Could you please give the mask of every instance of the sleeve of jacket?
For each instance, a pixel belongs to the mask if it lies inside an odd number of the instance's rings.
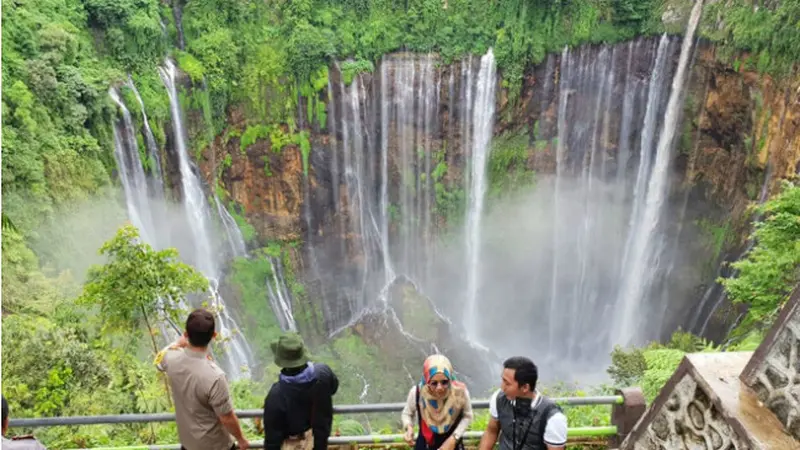
[[[330,389],[330,395],[333,396],[337,393],[339,385],[339,381],[336,375],[330,367],[328,367],[328,371],[330,375],[330,383],[329,381]]]
[[[265,399],[264,406],[263,424],[265,436],[264,439],[264,446],[266,450],[280,450],[282,444],[284,440],[283,429],[284,431],[283,420],[283,415],[279,389],[278,385],[273,385]]]
[[[318,369],[318,388],[314,394],[316,403],[314,420],[312,425],[314,432],[314,450],[323,450],[327,448],[327,443],[332,431],[333,413],[333,404],[332,397],[337,392],[339,383],[338,379],[329,366],[322,364],[316,366]]]

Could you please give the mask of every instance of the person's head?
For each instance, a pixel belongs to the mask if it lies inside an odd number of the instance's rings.
[[[8,404],[4,396],[2,396],[2,435],[5,436],[8,427],[9,413],[9,409]]]
[[[503,364],[502,382],[501,387],[506,397],[512,400],[518,397],[532,397],[535,391],[538,378],[538,370],[535,364],[529,358],[518,356],[507,359]]]
[[[283,372],[293,372],[305,368],[309,360],[308,354],[301,336],[293,332],[287,332],[282,335],[275,341],[270,344],[271,350],[273,354],[275,364],[282,369]]]
[[[215,327],[215,320],[212,314],[208,311],[204,309],[196,309],[189,314],[186,323],[185,336],[188,340],[190,345],[194,347],[203,348],[207,347],[212,339],[216,336]]]
[[[425,361],[423,367],[423,382],[431,394],[436,398],[443,398],[447,396],[450,390],[452,382],[455,381],[452,365],[448,358],[440,354],[436,354],[428,357]]]

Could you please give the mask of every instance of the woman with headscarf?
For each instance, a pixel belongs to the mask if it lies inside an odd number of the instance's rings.
[[[442,355],[436,354],[428,357],[425,361],[423,369],[423,377],[421,383],[412,387],[408,395],[407,402],[402,413],[402,419],[406,442],[417,450],[453,450],[457,448],[463,449],[462,437],[473,419],[473,413],[468,390],[464,384],[456,380],[449,359]],[[419,426],[419,432],[415,442],[413,424],[415,419]]]

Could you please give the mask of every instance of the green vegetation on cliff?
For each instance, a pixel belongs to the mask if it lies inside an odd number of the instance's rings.
[[[740,339],[749,332],[762,331],[771,324],[792,290],[800,281],[800,186],[785,182],[782,186],[782,190],[776,197],[753,209],[755,213],[761,216],[751,237],[755,242],[754,248],[742,259],[732,264],[733,268],[738,272],[737,276],[722,281],[729,296],[733,302],[747,305],[748,310],[744,319],[739,325],[733,336]]]
[[[746,68],[785,76],[795,70],[800,60],[800,0],[784,0],[779,2],[744,0],[734,0],[725,2],[708,2],[704,16],[705,28],[704,35],[712,40],[721,44],[721,48],[728,56],[737,51],[743,51],[747,54],[743,59]]]

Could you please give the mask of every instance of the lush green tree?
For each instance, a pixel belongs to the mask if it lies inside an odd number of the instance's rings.
[[[178,260],[178,251],[172,248],[156,251],[148,244],[140,241],[138,231],[133,225],[126,225],[120,228],[116,236],[102,246],[99,253],[110,258],[105,265],[92,267],[89,271],[89,276],[80,299],[80,304],[97,305],[105,326],[111,329],[128,330],[138,328],[144,321],[151,336],[154,351],[158,351],[151,326],[154,318],[177,320],[178,307],[187,293],[202,292],[208,290],[208,281],[196,269]]]
[[[747,256],[731,265],[739,274],[735,277],[721,280],[731,300],[736,303],[745,303],[748,308],[747,315],[737,331],[739,335],[770,324],[791,292],[800,280],[800,186],[784,181],[781,193],[753,210],[762,217],[755,225],[751,238],[755,240],[755,244]]]

